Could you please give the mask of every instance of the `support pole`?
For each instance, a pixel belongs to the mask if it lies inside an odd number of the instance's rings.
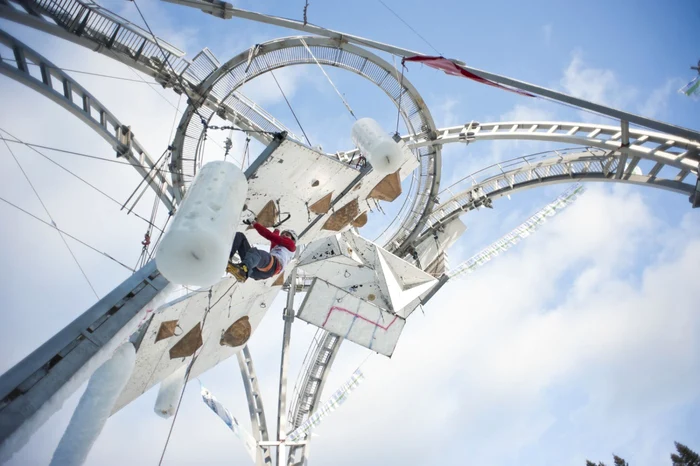
[[[291,272],[289,278],[290,285],[288,290],[286,306],[283,313],[284,327],[281,357],[279,391],[277,421],[277,438],[280,443],[277,448],[276,462],[276,466],[283,464],[282,459],[286,454],[286,449],[284,443],[286,435],[287,423],[286,403],[287,385],[287,375],[289,363],[289,347],[291,335],[292,325],[294,318],[294,297],[296,290],[296,266]]]
[[[256,441],[258,442],[256,460],[256,466],[271,466],[270,448],[265,445],[261,445],[261,442],[267,442],[269,439],[266,422],[266,418],[259,388],[251,356],[246,344],[242,350],[236,353],[240,368],[250,412],[251,420],[252,433]]]

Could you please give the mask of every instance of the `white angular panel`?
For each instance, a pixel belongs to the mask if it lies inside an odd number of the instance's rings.
[[[303,272],[307,275],[318,277],[338,287],[343,289],[354,286],[370,283],[374,283],[377,279],[375,271],[367,267],[359,267],[356,263],[352,264],[345,263],[351,259],[346,258],[342,258],[342,260],[335,259],[314,263],[303,267]]]
[[[227,278],[212,287],[211,300],[207,289],[191,293],[188,297],[177,299],[171,306],[163,308],[153,316],[148,326],[136,356],[135,368],[128,383],[120,395],[113,412],[117,411],[183,366],[190,363],[191,357],[170,359],[169,351],[185,334],[198,324],[204,323],[202,330],[203,345],[198,349],[197,359],[191,370],[190,379],[193,379],[239,351],[243,346],[234,348],[220,344],[221,335],[232,323],[244,316],[248,316],[252,331],[255,331],[281,287],[270,287],[276,276],[270,279],[262,281],[249,280],[243,284],[238,284],[234,278]],[[155,342],[161,323],[177,319],[178,329],[175,335]],[[208,307],[211,307],[205,321],[204,317]]]
[[[354,199],[365,200],[372,190],[385,176],[377,171],[372,170],[342,198],[334,205],[333,209],[338,210]],[[404,141],[397,143],[405,155],[405,161],[401,166],[399,172],[399,176],[402,181],[412,173],[420,164],[418,157],[408,148]],[[313,226],[304,237],[305,240],[312,240],[316,238],[327,236],[329,232],[321,229],[325,221],[323,219]],[[336,192],[341,192],[342,190]]]
[[[407,291],[415,287],[423,285],[427,283],[435,283],[437,280],[431,275],[387,251],[378,247],[377,251],[388,266],[392,274],[403,291]]]
[[[366,301],[359,299],[344,291],[320,279],[316,279],[309,290],[302,304],[298,315],[300,319],[389,357],[392,355],[401,333],[405,324],[405,320],[398,316],[385,311]]]
[[[421,299],[425,298],[430,291],[437,283],[433,284],[423,292],[418,297],[414,299],[407,305],[397,311],[396,313],[403,318],[406,319],[420,306],[422,302]]]
[[[399,313],[402,308],[406,306],[412,301],[431,288],[438,280],[429,275],[431,280],[418,285],[413,286],[407,289],[403,287],[401,282],[397,279],[391,269],[391,266],[387,263],[383,253],[379,250],[377,255],[379,259],[389,295],[391,299],[391,305],[394,312]]]
[[[278,203],[280,212],[289,213],[291,217],[279,228],[290,228],[300,232],[309,228],[301,239],[301,243],[309,243],[319,238],[334,236],[334,232],[322,229],[328,217],[355,199],[364,200],[372,190],[385,176],[374,170],[366,174],[354,185],[361,173],[356,167],[343,163],[336,159],[289,140],[284,140],[259,166],[248,181],[248,192],[245,204],[246,212],[258,213],[271,201]],[[398,145],[402,152],[404,161],[399,170],[399,176],[402,181],[413,172],[420,164],[416,155],[406,146],[405,142],[399,141]],[[319,219],[308,207],[328,194],[332,195],[333,207]],[[268,244],[255,230],[250,229],[244,224],[240,224],[237,230],[246,234],[252,244]],[[352,185],[352,189],[348,190],[343,197],[337,197]]]
[[[309,264],[327,259],[342,256],[343,252],[339,243],[337,235],[319,239],[309,244],[302,253],[299,258],[299,266],[302,267]]]
[[[357,297],[389,311],[402,315],[402,309],[438,282],[433,276],[385,250],[368,240],[350,231],[338,235],[334,238],[325,238],[310,244],[302,256],[302,262],[308,262],[301,267],[305,273],[319,278]]]
[[[342,234],[342,237],[349,247],[353,250],[353,252],[362,262],[366,266],[375,268],[377,264],[376,251],[376,244],[350,231]]]
[[[359,170],[334,158],[313,150],[290,140],[284,140],[257,169],[248,181],[248,193],[246,201],[246,209],[256,213],[260,212],[268,202],[273,201],[279,205],[280,212],[290,214],[290,218],[279,228],[291,228],[299,233],[305,230],[309,224],[317,216],[308,210],[308,206],[329,193],[339,194],[360,175]],[[305,243],[321,237],[333,236],[334,232],[321,230],[324,221],[322,218],[313,229],[301,239]],[[252,244],[270,244],[255,231],[241,223],[239,230],[247,235]],[[358,195],[349,192],[342,201],[334,206],[336,210]]]

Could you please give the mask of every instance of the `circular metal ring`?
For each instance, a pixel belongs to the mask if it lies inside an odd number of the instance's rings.
[[[185,177],[196,174],[198,155],[204,135],[204,127],[216,112],[202,105],[207,98],[234,106],[236,99],[234,93],[244,84],[270,71],[289,66],[318,63],[333,66],[353,72],[369,80],[385,92],[400,111],[404,123],[413,136],[421,136],[436,139],[436,127],[431,114],[421,96],[406,77],[401,78],[397,69],[385,60],[365,49],[334,39],[319,37],[288,37],[260,44],[235,56],[209,75],[197,88],[198,100],[189,104],[181,119],[175,139],[172,144],[173,182],[178,200],[183,197],[186,187]],[[407,216],[390,242],[392,250],[421,226],[433,206],[430,200],[434,198],[439,187],[441,166],[441,150],[439,146],[425,146],[417,149],[421,166],[417,169],[419,182]]]

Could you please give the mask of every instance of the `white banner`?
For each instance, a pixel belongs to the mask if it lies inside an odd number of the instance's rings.
[[[206,405],[210,407],[213,412],[218,415],[221,420],[226,424],[243,443],[246,450],[254,463],[256,460],[256,455],[257,443],[253,436],[239,424],[236,418],[232,416],[228,410],[214,397],[209,390],[202,386],[201,391],[202,398]]]

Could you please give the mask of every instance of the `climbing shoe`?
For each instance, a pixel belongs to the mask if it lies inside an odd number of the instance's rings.
[[[246,281],[248,277],[248,267],[244,264],[234,264],[229,262],[227,266],[227,272],[231,274],[237,281],[242,283]]]

